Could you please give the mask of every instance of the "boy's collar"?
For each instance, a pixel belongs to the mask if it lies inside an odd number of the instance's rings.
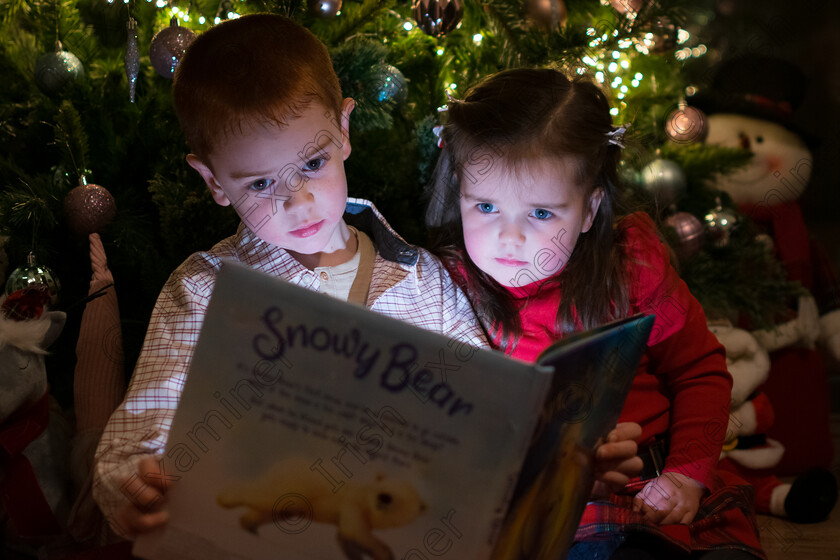
[[[419,258],[419,252],[417,248],[408,244],[395,232],[371,203],[363,199],[355,199],[351,198],[347,201],[344,217],[346,223],[362,231],[371,237],[376,248],[382,257],[390,261],[412,266],[416,264]]]

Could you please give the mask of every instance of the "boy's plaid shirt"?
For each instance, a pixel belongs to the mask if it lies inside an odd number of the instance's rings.
[[[124,400],[110,418],[98,447],[95,462],[94,497],[113,526],[116,510],[144,486],[137,476],[137,464],[145,455],[162,454],[184,385],[190,362],[222,258],[239,261],[254,268],[312,290],[319,290],[320,281],[317,275],[300,264],[284,250],[264,242],[241,223],[236,234],[220,242],[210,251],[193,254],[174,271],[164,286],[154,308],[144,343]],[[346,222],[371,236],[377,251],[368,298],[368,307],[374,311],[450,337],[473,346],[487,347],[486,339],[467,298],[455,285],[438,260],[427,251],[408,245],[388,225],[371,203],[360,199],[348,199]]]

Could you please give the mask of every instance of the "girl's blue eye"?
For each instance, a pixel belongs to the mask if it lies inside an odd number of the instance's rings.
[[[479,203],[477,206],[479,212],[484,213],[492,213],[496,211],[495,205],[491,203]]]
[[[539,220],[545,220],[553,216],[552,212],[541,208],[538,208],[531,212],[532,216]]]
[[[250,190],[261,191],[266,190],[274,184],[274,179],[261,179],[256,181],[249,186]]]
[[[326,162],[326,158],[322,157],[318,157],[309,160],[305,163],[304,168],[305,171],[316,171],[322,168]]]

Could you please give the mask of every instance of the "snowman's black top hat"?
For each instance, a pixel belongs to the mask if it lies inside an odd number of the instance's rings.
[[[806,77],[796,66],[781,59],[757,55],[749,55],[723,61],[715,74],[712,84],[694,96],[688,99],[688,103],[699,108],[708,114],[717,113],[736,113],[774,122],[789,128],[793,128],[793,114],[804,99],[806,87]]]

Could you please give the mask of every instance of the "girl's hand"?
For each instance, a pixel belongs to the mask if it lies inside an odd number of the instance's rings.
[[[641,459],[637,455],[637,445],[635,439],[641,436],[642,430],[638,423],[626,422],[619,424],[607,435],[606,442],[597,447],[593,466],[595,481],[592,494],[596,498],[602,498],[619,491],[634,477],[641,471],[643,464]]]
[[[633,499],[633,511],[643,513],[648,520],[658,524],[689,524],[694,518],[698,510],[705,488],[702,484],[680,473],[668,472],[651,480]]]

